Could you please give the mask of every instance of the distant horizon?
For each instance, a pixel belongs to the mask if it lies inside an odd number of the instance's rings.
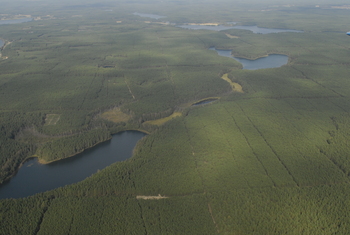
[[[57,1],[49,0],[50,1],[44,0],[6,0],[1,4],[22,3],[47,3],[51,2],[57,5],[67,4],[71,5],[78,4],[86,5],[91,4],[116,4],[121,3],[126,4],[130,3],[131,4],[150,4],[159,3],[163,4],[170,3],[175,4],[179,3],[184,4],[220,4],[224,3],[233,4],[241,4],[246,5],[250,4],[267,5],[275,4],[276,5],[307,5],[311,4],[320,5],[324,4],[331,5],[329,4],[336,5],[350,5],[349,1],[341,0],[336,0],[332,1],[328,0],[262,0],[264,1],[258,0],[238,0],[234,1],[224,0],[181,0],[177,1],[171,0],[139,0],[135,1],[123,0],[116,1],[108,0],[103,1],[93,0],[76,0],[72,1],[68,0],[62,0],[58,2]]]

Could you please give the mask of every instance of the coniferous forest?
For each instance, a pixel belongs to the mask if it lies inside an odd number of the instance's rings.
[[[169,1],[147,0],[131,1],[123,0],[99,2],[78,0],[57,2],[13,0],[1,3],[0,15],[0,184],[10,183],[27,159],[36,158],[42,164],[50,164],[75,155],[112,138],[113,134],[129,130],[141,131],[147,134],[135,147],[130,159],[107,166],[81,182],[22,198],[0,199],[0,235],[25,234],[223,234],[348,234],[350,230],[350,144],[350,38],[345,33],[349,31],[350,9],[347,1],[252,1]],[[253,60],[277,54],[288,56],[288,63],[280,67],[252,70],[243,69],[242,64],[232,58],[221,56],[214,49],[231,51],[231,56]],[[285,30],[298,30],[298,32],[256,33],[240,27],[244,26]],[[183,29],[182,25],[204,29]],[[15,21],[23,18],[30,19],[20,23]]]

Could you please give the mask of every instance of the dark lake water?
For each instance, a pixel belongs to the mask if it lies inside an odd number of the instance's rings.
[[[0,186],[0,198],[18,198],[30,196],[40,192],[43,192],[81,181],[102,169],[116,162],[126,160],[132,156],[132,152],[137,142],[147,134],[135,131],[126,131],[121,133],[115,134],[111,140],[104,142],[73,157],[61,160],[50,164],[44,165],[38,163],[37,159],[32,159],[26,162],[12,179],[6,183]]]
[[[208,100],[204,100],[193,104],[192,106],[195,106],[207,104],[211,103],[219,99],[206,99]]]
[[[0,49],[4,44],[4,40],[3,42],[0,38]]]
[[[230,50],[218,50],[214,48],[210,48],[210,50],[214,50],[221,56],[232,58],[241,63],[243,67],[243,69],[252,70],[262,69],[269,68],[277,68],[282,66],[288,63],[288,56],[284,55],[276,54],[272,54],[266,57],[263,57],[255,60],[251,60],[235,57],[232,56]]]
[[[0,20],[0,25],[11,24],[15,24],[29,22],[33,20],[33,18],[22,18],[22,19],[6,20]]]
[[[278,33],[287,32],[294,32],[301,33],[304,31],[292,30],[282,29],[262,28],[255,26],[228,26],[220,25],[216,26],[200,25],[181,25],[177,27],[188,29],[197,30],[202,29],[215,31],[219,31],[231,29],[240,29],[252,31],[253,33],[260,34]]]
[[[141,17],[146,17],[154,19],[157,19],[166,18],[166,16],[162,16],[153,14],[149,14],[139,13],[136,12],[132,14],[137,15]]]

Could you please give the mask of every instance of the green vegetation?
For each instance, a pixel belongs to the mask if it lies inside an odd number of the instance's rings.
[[[181,4],[169,1],[158,4],[142,1],[132,4],[127,1],[109,2],[102,4],[63,1],[51,7],[38,2],[26,8],[16,1],[2,6],[11,17],[21,12],[43,19],[21,24],[0,25],[0,37],[10,42],[0,53],[7,58],[0,61],[0,183],[9,179],[27,158],[36,155],[41,162],[50,162],[71,156],[110,138],[111,134],[128,129],[136,129],[151,133],[139,142],[131,159],[109,166],[81,182],[22,199],[0,199],[0,234],[265,234],[346,234],[350,230],[349,211],[350,139],[350,87],[349,76],[350,40],[343,32],[350,20],[349,10],[336,10],[321,0],[319,8],[299,2],[294,6],[237,5],[231,2],[195,2]],[[261,27],[304,30],[304,33],[254,34],[248,31],[231,29],[221,32],[202,30],[185,30],[172,25],[160,24],[163,20],[177,23],[238,22],[243,25],[257,25]],[[239,63],[207,49],[213,46],[219,49],[230,49],[235,56],[255,58],[274,53],[289,55],[289,63],[281,68],[243,71]],[[168,16],[167,18],[156,20],[133,15],[134,11]],[[218,97],[217,101],[204,106],[188,106],[211,97]],[[167,197],[160,200],[139,200],[136,196],[155,196],[160,195]]]
[[[36,154],[39,158],[41,163],[47,163],[64,158],[75,155],[77,153],[81,152],[85,149],[92,147],[98,143],[108,140],[111,137],[109,132],[106,130],[100,129],[102,130],[93,130],[79,134],[70,136],[68,137],[64,137],[45,143],[37,149]]]
[[[182,116],[182,113],[180,112],[174,112],[174,113],[167,117],[155,120],[147,121],[143,123],[146,125],[148,124],[160,126],[174,118]]]

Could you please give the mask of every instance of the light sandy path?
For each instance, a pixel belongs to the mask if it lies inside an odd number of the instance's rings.
[[[136,196],[136,199],[151,200],[156,200],[169,198],[165,196],[161,196],[160,194],[157,196]]]

